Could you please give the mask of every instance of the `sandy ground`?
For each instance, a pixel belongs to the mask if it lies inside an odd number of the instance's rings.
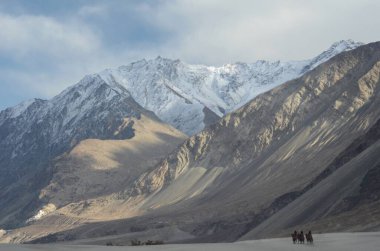
[[[268,239],[247,241],[232,243],[200,244],[182,244],[168,245],[152,246],[132,247],[128,246],[118,247],[76,245],[63,245],[59,244],[39,245],[20,245],[0,244],[0,251],[35,251],[39,250],[44,251],[52,250],[57,251],[100,251],[125,250],[148,251],[152,250],[163,251],[197,251],[195,250],[204,251],[227,251],[231,250],[238,251],[248,250],[255,251],[274,251],[278,250],[285,251],[302,250],[325,251],[329,251],[333,250],[340,251],[356,251],[360,250],[365,251],[378,251],[380,246],[380,232],[373,232],[369,233],[338,233],[314,235],[315,242],[313,245],[301,244],[293,244],[289,238]]]

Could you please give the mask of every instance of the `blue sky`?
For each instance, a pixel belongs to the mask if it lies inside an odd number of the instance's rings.
[[[192,63],[216,65],[239,61],[252,62],[261,59],[280,59],[284,60],[303,59],[313,57],[336,41],[350,38],[357,41],[368,42],[380,40],[378,11],[380,7],[380,1],[370,0],[266,0],[180,0],[129,0],[0,0],[0,110],[34,97],[49,98],[57,94],[68,86],[74,84],[85,75],[132,62],[144,58],[154,58],[159,55]]]

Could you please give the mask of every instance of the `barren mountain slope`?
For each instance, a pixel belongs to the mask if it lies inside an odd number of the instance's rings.
[[[261,236],[276,235],[280,235],[293,228],[301,229],[312,229],[315,231],[367,231],[380,230],[380,158],[378,155],[380,151],[380,120],[378,120],[366,134],[358,138],[333,161],[334,165],[329,167],[326,171],[332,168],[336,170],[328,177],[306,191],[298,198],[267,220],[245,235],[242,239],[260,238]]]
[[[111,140],[89,139],[82,141],[70,151],[57,159],[54,167],[53,176],[48,186],[43,189],[40,195],[41,198],[59,207],[72,202],[76,202],[106,195],[118,192],[132,182],[141,174],[156,164],[177,146],[185,140],[185,135],[164,123],[149,118],[142,114],[139,119],[133,118],[125,118],[126,125],[132,122],[132,127],[134,134],[133,138],[122,140]]]
[[[183,134],[164,124],[151,112],[146,110],[136,103],[125,88],[117,84],[109,85],[97,75],[90,75],[81,80],[78,84],[74,85],[52,99],[47,101],[41,100],[33,100],[15,107],[6,109],[0,113],[0,169],[2,173],[0,177],[0,202],[2,206],[0,210],[0,225],[5,228],[25,223],[25,220],[33,216],[44,201],[44,197],[40,195],[40,189],[48,185],[55,171],[64,173],[65,167],[53,169],[54,158],[71,149],[84,139],[99,139],[98,143],[108,151],[111,156],[104,156],[112,159],[116,150],[111,150],[112,147],[121,146],[117,151],[123,152],[123,144],[119,141],[107,142],[111,148],[107,149],[101,139],[125,140],[130,139],[136,143],[135,135],[142,130],[151,131],[147,136],[148,140],[155,140],[156,145],[161,141],[169,140],[162,146],[169,147],[157,152],[164,154],[169,151],[184,138]],[[118,167],[127,159],[126,155],[119,164],[117,158],[110,166]],[[51,189],[61,192],[62,187],[54,187],[52,183]],[[134,172],[130,175],[138,175],[141,170]],[[73,183],[75,178],[65,183]],[[86,142],[80,145],[85,149]],[[78,190],[76,194],[85,193]],[[145,130],[143,121],[147,123]],[[82,169],[90,165],[81,166]],[[98,174],[105,173],[93,171]],[[49,211],[53,207],[49,206]]]
[[[142,173],[155,165],[166,155],[186,139],[185,135],[168,125],[142,115],[139,119],[135,118],[125,118],[125,125],[132,124],[131,128],[135,135],[129,139],[111,140],[89,139],[82,141],[70,151],[60,156],[56,159],[51,171],[52,177],[48,185],[42,189],[39,195],[41,203],[40,210],[28,220],[27,226],[13,230],[1,238],[0,242],[23,242],[50,233],[64,230],[93,221],[102,221],[130,217],[137,213],[131,210],[127,211],[123,208],[124,201],[119,200],[112,195],[126,187]]]

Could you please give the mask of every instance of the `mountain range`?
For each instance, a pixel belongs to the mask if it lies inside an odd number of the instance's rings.
[[[5,175],[0,178],[1,224],[4,228],[20,227],[13,231],[8,231],[1,239],[7,242],[40,242],[82,239],[92,243],[102,243],[101,235],[124,243],[133,238],[151,238],[156,235],[169,241],[193,242],[228,241],[282,235],[295,226],[306,226],[321,230],[376,229],[380,226],[379,220],[366,221],[366,213],[379,217],[378,203],[379,135],[380,112],[379,99],[380,43],[363,45],[349,40],[335,43],[330,48],[311,60],[287,62],[258,61],[251,64],[239,63],[216,67],[192,65],[159,57],[153,60],[142,60],[129,65],[88,76],[49,101],[35,99],[0,112],[0,169]],[[354,212],[358,215],[357,220],[346,221]]]
[[[253,63],[242,63],[228,64],[218,67],[199,65],[191,65],[178,60],[172,60],[160,57],[153,60],[143,60],[115,69],[106,70],[100,73],[101,78],[111,85],[117,83],[125,87],[136,101],[146,109],[152,111],[162,120],[188,135],[192,135],[201,131],[206,126],[213,123],[228,113],[234,111],[258,95],[286,81],[297,77],[312,69],[343,51],[350,50],[362,44],[351,40],[343,40],[333,44],[330,48],[310,60],[284,62],[259,60]]]

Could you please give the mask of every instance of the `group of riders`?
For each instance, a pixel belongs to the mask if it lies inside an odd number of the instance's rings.
[[[305,242],[305,237],[307,242],[307,243],[311,244],[313,243],[313,239],[311,231],[307,232],[309,233],[304,234],[303,231],[298,232],[296,231],[295,231],[291,234],[294,245],[295,244],[304,244]]]

